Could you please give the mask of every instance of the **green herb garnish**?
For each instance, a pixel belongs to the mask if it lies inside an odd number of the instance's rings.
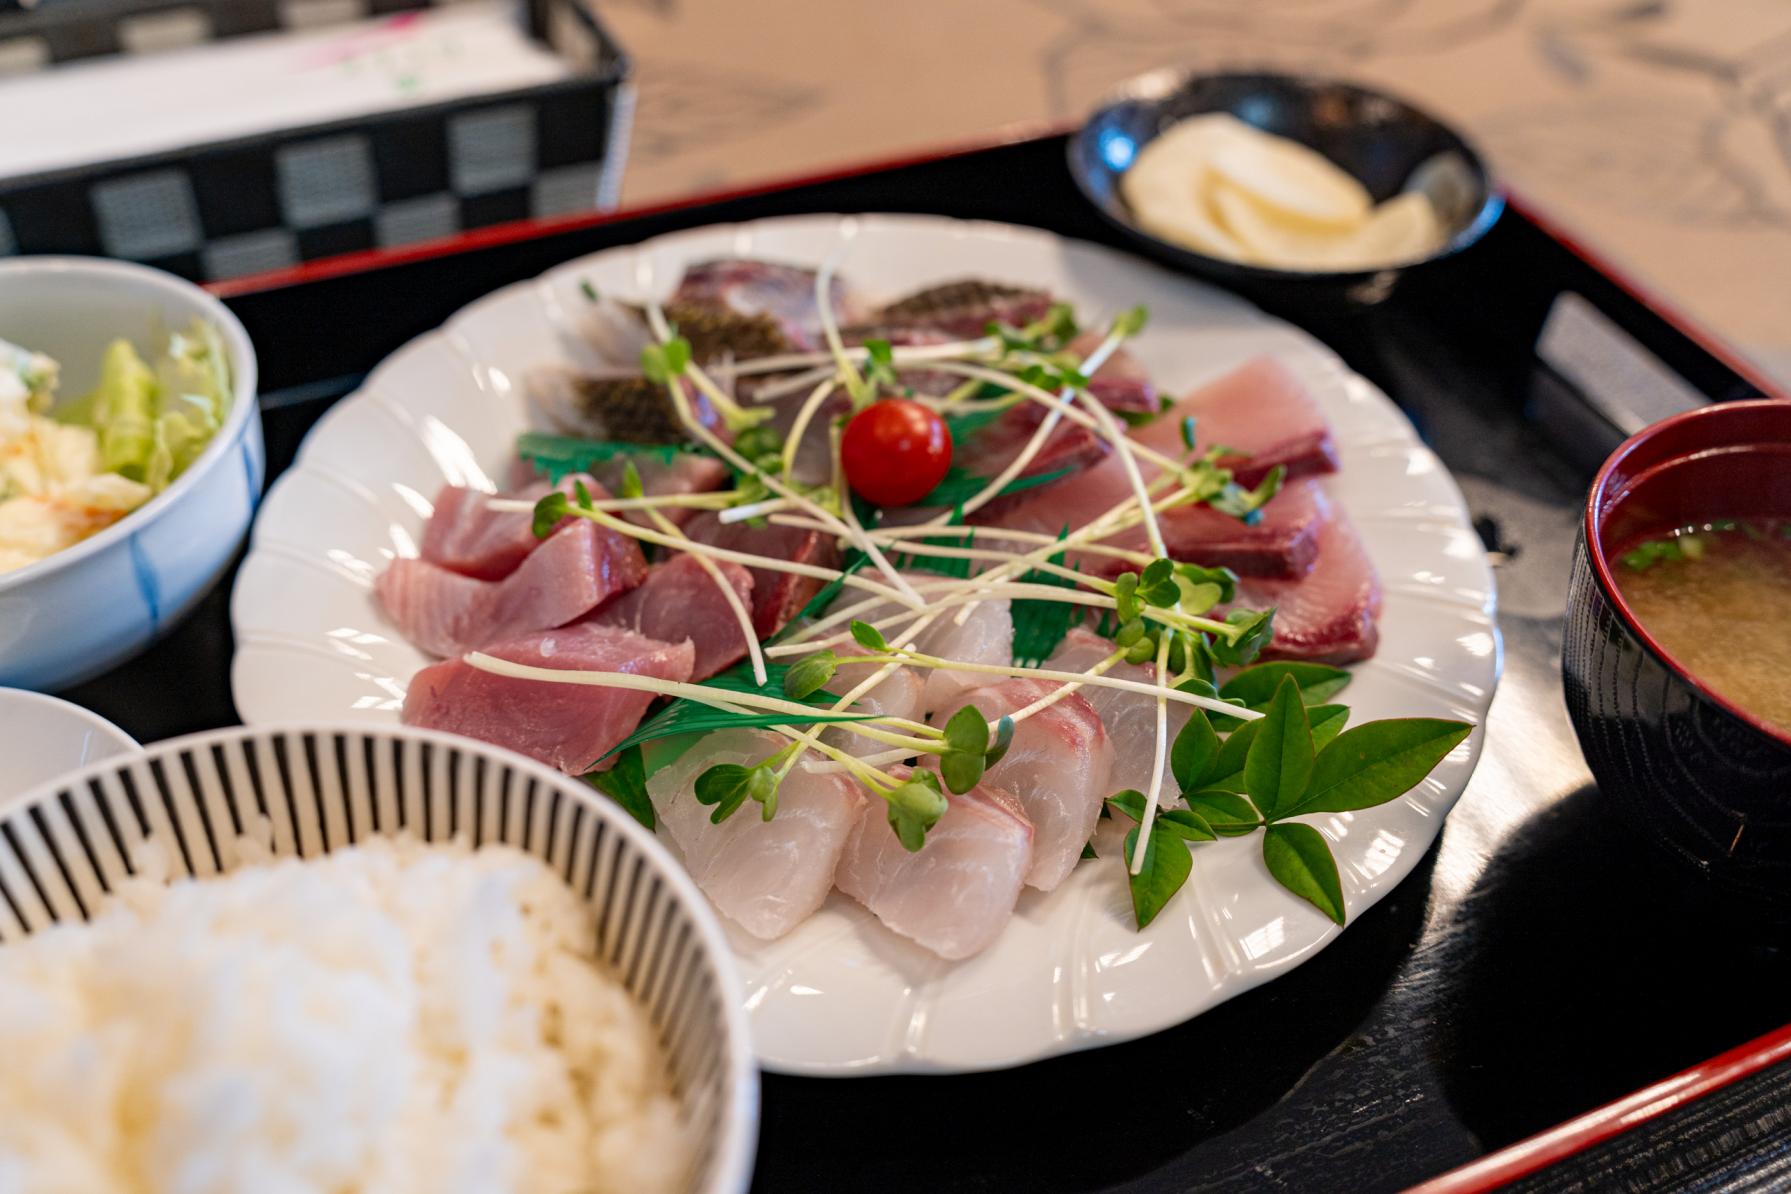
[[[1341,687],[1336,677],[1271,663],[1235,676],[1226,687],[1257,696],[1274,680],[1265,717],[1244,724],[1221,742],[1204,711],[1195,709],[1170,750],[1171,772],[1188,809],[1165,809],[1154,819],[1141,873],[1129,876],[1136,923],[1144,928],[1185,881],[1191,867],[1186,846],[1218,836],[1243,836],[1262,829],[1264,863],[1280,884],[1342,925],[1347,915],[1335,861],[1321,832],[1290,819],[1315,813],[1356,811],[1389,802],[1419,784],[1473,729],[1469,724],[1435,719],[1392,719],[1373,722],[1339,733],[1349,712],[1341,706],[1308,705],[1308,694],[1329,695]],[[1145,799],[1128,790],[1109,799],[1108,807],[1141,821]],[[1129,869],[1139,829],[1128,835],[1125,861]]]

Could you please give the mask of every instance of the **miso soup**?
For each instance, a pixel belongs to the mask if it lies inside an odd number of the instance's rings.
[[[1621,553],[1614,571],[1621,593],[1639,622],[1683,668],[1734,705],[1786,732],[1791,732],[1791,520],[1722,520],[1645,537]]]

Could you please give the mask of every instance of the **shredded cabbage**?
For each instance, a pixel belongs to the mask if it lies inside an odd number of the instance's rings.
[[[97,389],[60,414],[65,421],[88,424],[100,435],[101,468],[144,483],[158,493],[190,467],[221,427],[231,402],[228,356],[215,328],[196,320],[187,330],[170,335],[152,369],[125,339],[116,340],[106,348]]]

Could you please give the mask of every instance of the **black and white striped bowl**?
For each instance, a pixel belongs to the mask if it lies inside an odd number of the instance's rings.
[[[758,1079],[730,952],[712,909],[676,861],[627,814],[591,789],[530,760],[456,737],[416,729],[310,728],[229,729],[177,739],[77,771],[23,796],[0,812],[0,946],[55,924],[85,920],[124,877],[147,840],[168,841],[171,873],[203,877],[234,870],[245,828],[268,818],[275,855],[314,858],[373,836],[409,833],[426,842],[503,843],[542,859],[590,903],[596,914],[595,952],[647,1010],[662,1039],[698,1147],[689,1189],[717,1194],[746,1190],[756,1142]]]

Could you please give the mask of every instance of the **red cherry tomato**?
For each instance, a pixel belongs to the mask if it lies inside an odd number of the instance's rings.
[[[880,506],[904,506],[923,497],[939,484],[950,467],[953,447],[950,432],[939,415],[923,404],[908,399],[882,399],[859,411],[847,424],[841,443],[842,461],[847,482],[859,495]]]

